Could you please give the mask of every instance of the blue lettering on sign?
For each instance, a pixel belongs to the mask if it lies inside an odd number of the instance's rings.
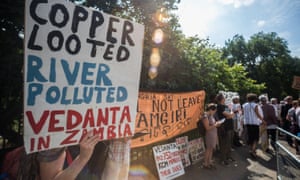
[[[108,102],[106,103],[122,102],[126,101],[128,97],[128,93],[126,87],[120,86],[112,87],[112,82],[109,77],[110,67],[105,64],[101,64],[85,62],[82,63],[78,62],[74,62],[72,69],[67,60],[62,59],[58,61],[54,58],[50,58],[49,75],[44,68],[42,59],[40,57],[32,55],[28,55],[27,74],[27,78],[26,80],[28,84],[27,95],[27,105],[33,106],[36,102],[37,98],[43,94],[45,102],[51,104],[61,104],[65,105],[74,104],[88,104],[92,102],[99,103]],[[65,78],[65,83],[60,86],[57,86],[57,78]],[[59,67],[62,71],[64,76],[57,77],[57,70]]]
[[[61,60],[62,67],[64,71],[67,81],[69,85],[74,85],[77,77],[78,75],[80,63],[79,62],[75,62],[74,68],[72,72],[71,71],[69,67],[69,65],[67,61],[65,60]]]
[[[35,105],[35,100],[36,96],[40,95],[41,94],[43,89],[43,85],[38,83],[31,83],[30,85],[29,83],[28,90],[28,94],[27,105]]]
[[[91,85],[93,84],[93,80],[88,80],[88,76],[92,76],[93,75],[93,71],[89,71],[89,69],[95,69],[96,64],[92,63],[94,64],[90,63],[83,63],[82,76],[81,83],[87,85]]]
[[[81,84],[86,85],[94,85],[101,86],[99,85],[111,86],[112,82],[108,76],[110,69],[108,65],[104,64],[91,63],[87,62],[82,63],[78,62],[74,62],[74,67],[75,68],[71,69],[68,61],[63,59],[58,62],[55,58],[51,58],[50,62],[49,75],[45,74],[47,71],[42,72],[41,68],[43,67],[43,62],[41,58],[37,56],[32,55],[28,55],[27,74],[27,82],[31,82],[35,81],[42,82],[48,82],[47,76],[50,82],[56,82],[57,76],[56,70],[59,68],[63,71],[64,77],[69,85],[75,85],[76,82],[79,82],[78,78],[82,78],[80,80]],[[77,76],[79,75],[80,66],[82,66],[81,76]],[[63,78],[62,76],[58,78]]]
[[[39,81],[40,82],[47,82],[47,79],[41,74],[40,69],[43,65],[42,61],[39,57],[32,55],[28,55],[27,72],[27,82],[33,82],[34,80],[35,79]]]
[[[46,102],[48,102],[50,104],[54,104],[59,100],[60,96],[60,91],[58,87],[57,86],[53,86],[51,87],[47,90],[46,97]]]

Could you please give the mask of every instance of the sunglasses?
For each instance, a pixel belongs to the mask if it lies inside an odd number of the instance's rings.
[[[210,110],[216,110],[216,106],[211,106],[207,108]]]

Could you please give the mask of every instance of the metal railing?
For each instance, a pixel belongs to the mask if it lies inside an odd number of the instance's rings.
[[[280,180],[297,180],[295,179],[299,180],[300,178],[300,159],[295,155],[293,147],[289,148],[287,144],[285,139],[281,141],[277,138],[279,138],[279,133],[283,135],[284,139],[287,135],[288,136],[293,139],[293,138],[299,141],[300,143],[300,137],[296,136],[293,134],[283,129],[278,127],[277,129],[276,138],[277,139],[276,144],[276,148],[277,168],[277,179]]]

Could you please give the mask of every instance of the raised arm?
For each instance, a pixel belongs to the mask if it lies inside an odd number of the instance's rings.
[[[93,152],[95,146],[98,142],[99,140],[99,136],[97,135],[92,135],[92,132],[88,132],[83,138],[80,143],[80,153],[66,169],[63,169],[66,157],[66,153],[65,151],[60,154],[58,158],[52,161],[48,162],[43,162],[45,161],[40,162],[40,176],[42,180],[58,180],[75,179],[87,163],[91,156]]]

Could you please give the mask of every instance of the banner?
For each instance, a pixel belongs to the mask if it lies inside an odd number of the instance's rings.
[[[205,147],[203,138],[199,138],[189,141],[188,147],[192,162],[192,164],[194,164],[204,159],[205,149]]]
[[[294,76],[293,78],[293,82],[292,87],[293,89],[300,90],[300,77],[298,76]]]
[[[136,134],[140,133],[147,134],[132,140],[132,147],[138,147],[165,140],[169,139],[183,133],[191,130],[197,128],[196,123],[203,112],[205,96],[205,91],[194,91],[196,92],[180,93],[160,93],[140,92],[138,102],[138,109],[136,121]]]
[[[144,26],[131,21],[110,15],[99,11],[74,4],[68,1],[57,0],[45,1],[39,1],[27,0],[25,6],[25,43],[24,106],[24,142],[27,153],[71,145],[78,144],[81,138],[87,131],[92,130],[99,135],[100,140],[105,140],[132,136],[134,133],[142,55]]]
[[[176,143],[179,153],[181,157],[182,162],[184,167],[186,167],[190,165],[191,165],[190,158],[189,159],[188,143],[188,136],[184,136],[182,137],[176,138]]]
[[[171,144],[166,144],[153,147],[153,151],[157,169],[159,176],[159,180],[164,180],[173,179],[185,173],[184,170],[181,159],[176,143],[169,143]]]

